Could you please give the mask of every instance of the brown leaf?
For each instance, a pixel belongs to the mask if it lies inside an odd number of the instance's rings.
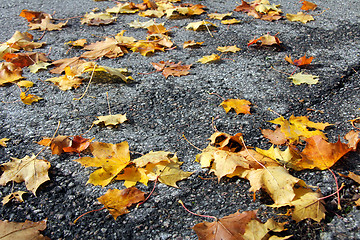
[[[256,44],[261,47],[262,46],[280,45],[280,43],[282,43],[276,35],[273,36],[269,34],[266,34],[256,39],[250,40],[247,45],[250,46],[254,44]]]
[[[30,22],[29,24],[30,30],[33,30],[38,29],[42,31],[48,30],[46,31],[61,30],[62,28],[62,27],[66,26],[67,22],[61,22],[57,24],[53,24],[52,22],[54,21],[48,16],[44,17],[46,18],[41,19],[41,21],[40,23],[36,23]]]
[[[112,38],[106,38],[105,41],[100,41],[88,45],[83,48],[85,50],[91,50],[87,52],[86,52],[81,55],[82,58],[87,58],[93,60],[93,59],[97,59],[102,57],[115,58],[121,56],[123,56],[125,52],[126,54],[126,50],[125,48],[118,45],[119,43],[116,39]]]
[[[177,63],[168,61],[164,62],[165,61],[161,61],[158,63],[151,63],[156,70],[158,71],[162,71],[162,73],[165,77],[166,78],[169,76],[175,76],[179,77],[180,76],[184,76],[189,74],[189,71],[188,71],[192,65],[181,65],[181,61]]]
[[[36,23],[40,23],[42,18],[43,20],[46,17],[50,17],[51,19],[51,15],[43,12],[41,11],[32,11],[25,9],[23,9],[20,14],[19,16],[26,18],[28,22]]]
[[[40,61],[45,62],[46,62],[49,60],[44,53],[30,52],[28,53],[16,53],[18,54],[12,53],[7,53],[3,55],[3,59],[8,62],[11,62],[16,65],[16,66],[21,68],[29,66],[34,64]]]
[[[352,130],[351,131],[347,133],[344,137],[348,142],[348,146],[354,150],[354,151],[356,150],[358,145],[360,141],[360,136],[359,138],[360,134],[359,136],[360,131],[356,131]]]
[[[303,169],[310,169],[317,168],[321,170],[329,169],[332,166],[343,156],[348,152],[351,151],[347,144],[341,143],[340,139],[335,143],[330,143],[325,140],[320,136],[314,136],[305,140],[307,143],[305,149],[301,152],[302,160],[297,163],[297,166]]]
[[[38,222],[32,222],[27,220],[24,222],[10,222],[7,220],[4,221],[0,220],[0,239],[5,240],[27,239],[36,240],[49,240],[51,239],[39,233],[46,229],[46,220],[45,220]]]
[[[44,146],[50,146],[53,155],[59,155],[64,152],[63,148],[70,147],[71,145],[71,141],[69,137],[68,136],[64,136],[60,135],[53,139],[49,138],[44,138],[40,141],[37,143]]]
[[[110,213],[114,218],[116,220],[118,216],[125,214],[129,212],[128,208],[134,204],[144,200],[145,199],[144,195],[145,193],[141,191],[134,187],[130,187],[132,188],[127,188],[122,190],[114,189],[110,189],[102,196],[98,198],[98,201],[103,204],[105,208],[107,208]]]
[[[4,205],[11,201],[12,199],[16,199],[19,202],[24,202],[22,195],[28,192],[22,191],[17,191],[15,192],[14,192],[4,197],[3,196],[2,204]]]
[[[78,66],[86,62],[85,60],[81,59],[79,58],[81,57],[74,57],[72,58],[68,58],[56,60],[57,61],[52,62],[52,66],[53,65],[57,67],[51,70],[50,69],[50,73],[53,73],[60,74],[65,71],[65,69],[67,66],[72,67]]]
[[[277,125],[275,130],[267,129],[262,129],[261,131],[264,137],[268,139],[269,139],[270,142],[277,145],[281,145],[286,143],[287,139],[284,133],[282,132],[280,127],[278,126]]]
[[[204,222],[194,225],[193,229],[198,236],[199,240],[239,240],[244,239],[243,235],[246,229],[246,226],[251,220],[256,219],[257,221],[256,211],[249,211],[245,212],[237,212],[224,217],[213,222]]]
[[[13,82],[24,78],[21,74],[22,73],[22,69],[18,67],[14,64],[10,62],[3,62],[1,63],[0,64],[0,86],[4,85],[4,84]]]
[[[63,151],[66,152],[74,152],[79,153],[85,150],[89,147],[92,140],[92,139],[83,138],[82,136],[74,136],[71,142],[71,146],[67,147],[63,147]]]

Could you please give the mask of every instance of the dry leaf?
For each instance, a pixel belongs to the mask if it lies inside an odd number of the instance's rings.
[[[32,94],[27,94],[26,96],[26,92],[21,92],[20,94],[20,98],[23,103],[27,105],[31,105],[33,102],[37,102],[43,99],[43,98],[37,96]]]
[[[299,67],[309,65],[312,61],[314,57],[312,57],[306,58],[306,53],[305,55],[298,59],[295,59],[294,62],[291,58],[291,56],[286,56],[285,59],[287,61],[291,64],[292,64]]]
[[[120,143],[114,144],[98,142],[91,142],[90,149],[94,157],[83,157],[74,161],[81,163],[85,167],[99,167],[99,169],[95,170],[90,176],[87,184],[90,183],[94,185],[100,185],[103,187],[107,185],[130,163],[130,159],[129,146],[126,141]]]
[[[176,77],[188,75],[189,73],[189,71],[188,71],[192,65],[181,65],[182,62],[181,61],[177,63],[168,61],[164,62],[165,61],[161,61],[158,63],[151,63],[157,71],[162,71],[163,77],[164,75],[166,79],[169,76],[176,76]]]
[[[7,143],[5,143],[11,139],[8,138],[4,138],[0,139],[0,146],[7,147]]]
[[[109,24],[113,23],[116,19],[116,17],[113,17],[111,14],[102,12],[98,13],[90,12],[91,13],[86,13],[81,20],[81,24],[86,24],[90,26],[108,25]]]
[[[185,42],[184,41],[183,48],[185,48],[198,47],[202,45],[204,42],[195,42],[194,40],[190,40]]]
[[[87,40],[85,39],[78,39],[78,40],[66,42],[65,44],[70,45],[74,47],[84,47],[85,44],[87,44]]]
[[[213,55],[208,55],[204,56],[200,59],[197,61],[202,63],[204,64],[207,63],[211,63],[219,61],[221,59],[219,55],[215,54],[211,54]]]
[[[30,52],[26,53],[16,53],[18,54],[12,53],[7,53],[3,55],[3,59],[6,61],[11,62],[16,65],[16,66],[21,68],[29,66],[38,62],[41,61],[45,62],[49,60],[48,59],[44,53],[33,52]]]
[[[225,25],[230,25],[240,23],[241,21],[234,18],[233,19],[223,20],[220,22]]]
[[[61,149],[65,152],[74,152],[79,153],[86,150],[90,145],[90,144],[93,139],[90,139],[84,138],[81,136],[74,136],[72,140],[71,139],[71,144],[70,146],[66,146]]]
[[[258,44],[256,45],[260,47],[263,46],[280,45],[280,43],[282,43],[276,35],[273,36],[269,34],[266,34],[256,39],[250,40],[247,45],[250,46],[253,44]],[[258,42],[260,41],[261,43]]]
[[[348,142],[348,146],[354,150],[354,151],[356,150],[358,145],[360,141],[360,139],[359,135],[360,131],[356,131],[352,130],[351,131],[347,133],[344,137]]]
[[[73,72],[70,66],[66,66],[65,69],[65,75],[58,77],[57,77],[46,79],[46,81],[48,81],[52,82],[62,90],[64,91],[69,90],[73,88],[78,88],[79,86],[82,82],[82,78],[77,77],[75,72]]]
[[[47,63],[42,61],[38,61],[40,62],[37,62],[29,66],[29,68],[30,72],[35,73],[36,73],[40,70],[42,69],[46,70],[49,65],[50,67],[51,63]]]
[[[311,2],[304,0],[301,1],[303,5],[302,4],[301,10],[307,11],[311,10],[315,10],[317,7],[317,5]]]
[[[83,48],[85,50],[89,50],[89,51],[82,54],[81,57],[91,59],[91,60],[96,59],[103,57],[114,58],[121,56],[122,56],[127,52],[125,48],[120,46],[119,47],[119,42],[114,38],[107,38],[109,37],[105,38],[105,41],[100,41],[88,45]]]
[[[32,222],[27,220],[24,222],[10,222],[7,220],[4,221],[0,220],[0,238],[3,240],[14,240],[18,239],[19,240],[23,239],[40,240],[49,240],[51,239],[39,233],[46,229],[46,221],[48,220],[44,220],[39,222]]]
[[[34,154],[32,157],[26,156],[23,159],[11,158],[12,160],[8,162],[1,165],[3,172],[0,179],[0,185],[4,185],[10,181],[13,181],[17,183],[25,182],[26,188],[30,191],[36,196],[36,191],[40,185],[49,180],[48,174],[48,170],[50,167],[50,163],[45,160],[38,160]]]
[[[222,20],[227,17],[229,17],[234,13],[230,12],[228,13],[221,14],[219,13],[214,13],[208,14],[209,18],[213,19]]]
[[[0,63],[0,86],[1,86],[7,83],[11,83],[20,79],[22,79],[25,77],[22,77],[21,72],[22,74],[22,69],[10,62],[4,62]]]
[[[28,192],[22,191],[17,191],[15,192],[14,192],[4,197],[3,196],[2,204],[4,205],[11,201],[12,199],[16,199],[19,202],[24,202],[22,195]]]
[[[231,52],[235,53],[236,52],[242,50],[235,45],[232,46],[218,47],[217,50],[224,53]]]
[[[292,82],[296,85],[299,85],[303,83],[310,85],[317,84],[319,80],[319,76],[312,75],[308,74],[301,73],[297,73],[293,75],[287,78],[293,81]]]
[[[40,141],[37,143],[44,146],[50,146],[51,151],[52,149],[52,154],[55,155],[59,155],[64,152],[63,148],[70,147],[71,145],[71,141],[69,137],[68,136],[64,136],[60,135],[56,137],[52,139],[53,138],[44,138]]]
[[[348,152],[351,151],[347,144],[341,143],[340,139],[335,143],[330,143],[326,141],[320,136],[317,135],[304,140],[307,142],[305,149],[301,152],[302,160],[297,163],[297,166],[303,169],[310,169],[317,168],[321,170],[325,170],[330,168],[332,166],[343,156]]]
[[[310,15],[306,14],[303,12],[299,12],[296,14],[286,14],[286,18],[290,21],[295,22],[293,21],[298,21],[304,23],[304,24],[310,21],[314,20],[314,18]]]
[[[178,162],[175,163],[170,163],[163,167],[158,168],[155,170],[155,174],[158,175],[158,179],[160,182],[172,187],[179,188],[176,184],[176,182],[185,179],[189,177],[193,172],[185,172],[179,169],[182,163]]]
[[[64,22],[61,22],[57,24],[53,24],[52,22],[53,22],[52,18],[48,16],[44,16],[46,17],[40,20],[42,21],[40,23],[36,23],[30,22],[29,23],[30,30],[34,30],[38,29],[42,31],[48,30],[47,31],[61,30],[66,25],[68,21]]]
[[[131,26],[129,27],[136,28],[142,28],[146,29],[151,26],[155,24],[154,20],[151,19],[151,20],[144,22],[140,22],[137,20],[135,20],[127,25]]]
[[[119,124],[124,123],[126,120],[127,122],[126,114],[118,114],[114,115],[98,116],[97,115],[98,120],[97,120],[92,123],[98,125],[102,124],[106,126],[115,126]]]
[[[202,21],[189,23],[186,27],[186,29],[191,30],[197,31],[206,30],[213,29],[211,28],[217,27],[216,25],[210,22],[204,20]]]
[[[149,182],[149,177],[148,177],[144,168],[139,168],[132,166],[128,166],[120,173],[116,176],[115,180],[125,180],[124,185],[127,188],[134,186],[135,186],[137,182],[140,182],[147,186],[148,180]]]
[[[98,201],[103,204],[105,208],[107,208],[110,213],[114,218],[116,220],[118,216],[123,215],[129,213],[129,212],[128,208],[132,206],[134,204],[144,200],[145,199],[144,195],[146,194],[134,187],[130,187],[132,188],[127,188],[122,190],[114,189],[110,189],[102,196],[98,198]]]
[[[57,67],[51,70],[50,69],[50,73],[53,73],[60,74],[66,70],[64,69],[68,66],[71,67],[76,68],[76,66],[83,65],[81,64],[86,63],[86,61],[78,57],[74,57],[72,58],[68,58],[57,60],[53,62],[52,61],[52,65],[56,66]]]
[[[267,129],[262,129],[261,131],[264,137],[268,139],[269,139],[270,142],[277,145],[281,145],[285,144],[287,140],[285,135],[281,130],[281,128],[277,126],[275,130]]]
[[[251,114],[250,112],[250,108],[251,102],[247,100],[243,99],[229,99],[225,100],[219,105],[223,106],[223,107],[227,114],[231,109],[234,109],[237,114],[243,113],[244,114]]]

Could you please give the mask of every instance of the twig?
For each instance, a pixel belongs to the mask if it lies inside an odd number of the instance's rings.
[[[88,84],[84,92],[81,96],[80,98],[73,98],[73,100],[80,100],[84,97],[87,92],[91,82],[92,81],[96,66],[98,65],[96,64],[95,63],[93,70]]]
[[[56,129],[48,145],[43,147],[35,156],[34,158],[37,158],[40,153],[49,146],[50,146],[51,143],[55,137],[57,132],[58,132],[61,122],[62,121],[58,121],[58,124]]]
[[[217,218],[213,216],[205,215],[197,214],[193,212],[186,208],[183,202],[181,201],[183,200],[178,200],[178,204],[179,202],[185,210],[191,214],[197,216],[207,218],[213,218],[215,221],[219,220]]]
[[[110,105],[109,100],[108,92],[106,92],[107,101],[108,105],[109,115],[113,115],[111,113],[111,109]]]
[[[205,20],[203,20],[204,24],[207,29],[207,30],[211,37],[214,37],[211,32],[208,26],[206,25]]]
[[[201,151],[203,150],[199,148],[193,144],[186,138],[184,134],[182,136],[191,146],[200,151]]]
[[[104,207],[102,207],[102,208],[89,211],[81,215],[75,219],[73,223],[76,224],[76,223],[79,219],[85,215],[86,215],[93,212],[100,211],[106,208]]]

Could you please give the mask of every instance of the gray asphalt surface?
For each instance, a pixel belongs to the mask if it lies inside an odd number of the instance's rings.
[[[268,141],[261,136],[260,128],[269,128],[273,125],[267,122],[278,117],[267,109],[272,109],[285,117],[306,115],[313,121],[334,123],[326,132],[331,142],[353,129],[348,120],[359,117],[360,24],[360,5],[357,0],[328,1],[314,1],[320,8],[314,12],[316,20],[305,24],[282,20],[274,22],[261,21],[235,11],[232,16],[243,21],[239,24],[227,26],[216,20],[211,21],[219,26],[211,37],[208,33],[185,30],[186,24],[206,18],[206,14],[190,19],[172,20],[156,19],[156,22],[165,22],[165,28],[171,28],[172,40],[179,48],[145,57],[135,52],[116,59],[104,58],[98,61],[102,65],[113,67],[125,67],[131,70],[135,82],[127,85],[122,83],[106,82],[91,84],[87,96],[79,102],[71,100],[84,92],[85,84],[77,89],[64,92],[42,80],[55,76],[45,71],[35,74],[25,70],[23,76],[36,83],[30,92],[45,99],[28,107],[20,102],[0,104],[0,138],[11,138],[7,148],[0,148],[0,163],[5,163],[12,157],[20,158],[40,151],[42,147],[34,142],[53,135],[59,120],[61,124],[58,133],[62,135],[78,135],[87,131],[97,116],[109,114],[105,92],[109,93],[112,114],[126,113],[130,121],[113,129],[94,127],[84,136],[99,141],[113,143],[128,141],[132,152],[143,153],[160,150],[176,152],[183,164],[183,169],[196,172],[188,179],[179,183],[180,189],[171,188],[162,184],[158,185],[153,196],[141,207],[115,220],[105,211],[91,213],[84,217],[75,225],[71,222],[82,213],[101,207],[96,199],[112,188],[125,188],[121,182],[116,182],[104,187],[85,185],[92,170],[86,169],[73,161],[77,155],[52,156],[48,150],[39,156],[51,162],[50,181],[43,185],[36,197],[28,194],[24,203],[12,203],[0,208],[0,218],[12,221],[37,221],[48,218],[48,225],[43,234],[53,239],[196,239],[196,233],[190,228],[205,219],[188,214],[177,202],[180,198],[193,212],[222,217],[237,211],[253,210],[261,207],[266,212],[271,212],[260,199],[253,203],[247,180],[225,179],[219,183],[215,180],[201,180],[199,176],[212,178],[194,160],[199,151],[192,147],[182,138],[183,133],[196,147],[205,148],[208,143],[207,138],[213,133],[212,118],[218,130],[231,134],[242,132],[248,146],[270,148]],[[70,19],[67,27],[60,31],[47,32],[42,40],[48,44],[37,52],[50,52],[49,57],[53,60],[82,55],[83,50],[72,49],[66,56],[68,49],[64,42],[85,38],[90,42],[101,41],[103,36],[112,36],[123,30],[127,30],[124,36],[132,36],[138,39],[146,39],[146,30],[129,28],[127,24],[136,19],[143,21],[148,20],[137,15],[119,15],[117,22],[111,25],[97,27],[81,25],[79,19]],[[2,34],[0,40],[5,43],[17,30],[23,32],[28,29],[26,20],[18,16],[22,9],[54,13],[57,19],[81,16],[97,7],[101,10],[114,6],[114,2],[96,2],[89,0],[65,0],[61,1],[29,0],[0,2]],[[359,208],[349,207],[346,215],[331,208],[333,199],[327,199],[329,214],[325,223],[317,224],[311,221],[289,224],[289,233],[294,235],[294,239],[360,239],[360,227]],[[299,58],[305,54],[315,58],[306,72],[320,77],[319,84],[294,86],[288,79],[286,75],[270,68],[272,66],[280,71],[291,73],[295,68],[284,61],[285,54]],[[319,186],[325,196],[336,191],[331,173],[327,171],[304,171],[292,173],[311,185]],[[151,63],[168,60],[193,65],[188,76],[164,78],[160,73],[144,74],[154,71]],[[219,105],[222,100],[209,92],[217,93],[225,98],[243,98],[253,102],[252,115],[237,115],[233,112],[226,114]],[[247,47],[247,41],[267,33],[277,35],[283,43],[284,49]],[[224,55],[225,60],[212,64],[195,63],[201,56],[217,53],[216,47],[236,44],[242,51]],[[232,11],[239,4],[235,1],[192,1],[186,2],[207,5],[207,13]],[[346,174],[348,170],[359,173],[359,154],[352,154],[334,166],[333,170]],[[18,101],[18,86],[10,85],[0,88],[0,100],[7,102]],[[297,0],[273,0],[286,13],[296,13],[301,7]],[[359,189],[351,180],[339,179],[347,184],[341,196],[350,199]],[[182,43],[189,40],[204,41],[204,46],[198,49],[182,49]],[[11,193],[12,184],[1,187],[1,197]],[[37,39],[43,34],[37,30],[29,32]],[[148,187],[138,185],[139,189],[149,192],[153,184]],[[15,184],[15,190],[25,190],[23,185]],[[306,111],[307,107],[320,111]]]

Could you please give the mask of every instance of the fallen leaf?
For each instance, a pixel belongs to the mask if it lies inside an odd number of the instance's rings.
[[[64,136],[60,135],[54,138],[44,138],[40,141],[37,143],[44,146],[50,146],[50,148],[52,152],[53,155],[59,155],[64,152],[63,148],[71,147],[71,140],[68,136]]]
[[[144,195],[146,194],[134,187],[130,187],[132,188],[127,188],[122,190],[114,189],[110,189],[102,196],[98,198],[98,201],[102,204],[103,204],[105,208],[107,208],[110,213],[114,218],[116,220],[118,216],[120,216],[126,214],[130,212],[128,209],[130,207],[134,204],[144,200],[145,199]]]
[[[176,77],[188,75],[190,72],[188,71],[192,65],[181,65],[182,62],[181,61],[177,63],[168,61],[164,62],[165,61],[161,61],[158,63],[151,63],[156,70],[158,71],[162,71],[163,77],[164,75],[166,79],[169,76],[176,76]]]
[[[251,114],[250,112],[250,108],[251,102],[247,100],[243,99],[229,99],[225,100],[219,105],[223,106],[223,107],[227,114],[231,109],[234,109],[237,114],[243,113],[244,114]]]
[[[312,62],[313,58],[313,57],[306,58],[306,53],[305,55],[298,59],[295,59],[294,62],[291,58],[291,56],[286,56],[285,59],[287,61],[291,64],[292,64],[299,67],[308,65]]]
[[[68,67],[65,67],[65,75],[58,77],[50,78],[45,80],[45,81],[49,81],[53,83],[57,86],[59,87],[59,89],[64,91],[69,90],[73,88],[78,88],[84,79],[77,77],[75,72],[73,72],[70,66],[66,66]]]
[[[21,92],[20,94],[20,98],[23,103],[27,105],[31,105],[33,102],[37,102],[43,99],[43,98],[37,96],[32,94],[26,94],[26,92]]]
[[[78,40],[66,42],[65,44],[70,45],[74,47],[84,47],[85,44],[87,44],[87,40],[85,39],[78,39]]]
[[[11,139],[8,138],[4,138],[0,139],[0,146],[7,147],[7,143],[5,143]]]
[[[146,29],[151,26],[155,24],[154,20],[151,19],[151,20],[144,22],[140,22],[137,20],[135,20],[127,25],[131,26],[129,27],[136,28],[142,28]]]
[[[72,140],[71,139],[71,144],[70,146],[66,146],[61,149],[65,152],[74,152],[79,153],[85,151],[90,145],[90,144],[93,139],[90,139],[84,138],[81,136],[74,136]]]
[[[208,30],[212,28],[217,27],[216,25],[208,21],[203,20],[203,21],[194,22],[190,23],[186,26],[186,29],[190,30],[199,31],[204,30]]]
[[[46,220],[41,221],[37,222],[32,222],[27,220],[24,222],[10,222],[7,220],[4,221],[0,220],[0,238],[4,240],[19,239],[43,240],[49,240],[51,239],[43,235],[39,232],[46,229]]]
[[[30,191],[36,196],[36,191],[40,185],[49,180],[48,174],[48,170],[50,167],[50,163],[45,160],[38,160],[34,154],[32,157],[26,156],[21,159],[14,158],[9,162],[5,163],[1,165],[3,172],[0,179],[0,185],[4,185],[10,181],[13,181],[17,183],[25,182],[26,188]]]
[[[122,3],[118,2],[116,6],[113,7],[106,10],[107,13],[122,14],[130,14],[135,13],[139,11],[135,6],[133,3]]]
[[[177,181],[180,181],[189,177],[194,172],[185,172],[179,169],[182,163],[177,162],[175,163],[170,163],[168,164],[164,167],[158,168],[155,170],[155,174],[158,175],[158,179],[160,182],[172,187],[179,188],[176,184]]]
[[[50,73],[60,74],[66,70],[64,69],[68,66],[71,67],[75,67],[80,65],[84,63],[86,63],[86,61],[78,57],[74,57],[72,58],[68,58],[57,60],[53,62],[52,61],[52,65],[56,66],[57,67],[51,70],[50,69]]]
[[[276,35],[273,36],[269,34],[266,34],[256,39],[250,40],[247,45],[250,46],[253,44],[257,44],[259,47],[263,46],[280,45],[280,43],[282,43]],[[260,41],[261,43],[258,42]]]
[[[319,83],[318,82],[319,76],[316,76],[308,74],[301,73],[297,73],[293,75],[287,78],[291,80],[295,85],[299,85],[303,83],[310,85]]]
[[[29,66],[41,61],[45,62],[49,60],[48,59],[44,53],[32,52],[28,52],[30,53],[7,53],[3,55],[3,59],[6,61],[11,62],[16,65],[16,66],[21,68]]]
[[[83,48],[85,50],[89,50],[89,51],[82,54],[81,57],[91,59],[91,60],[96,59],[103,57],[114,58],[121,56],[123,56],[125,52],[126,54],[126,49],[123,47],[119,46],[119,42],[114,38],[107,38],[109,37],[105,38],[105,41],[100,41],[88,45]]]
[[[268,21],[278,20],[282,18],[281,13],[282,13],[281,9],[278,9],[279,5],[271,4],[267,1],[254,1],[250,3],[250,4],[242,0],[242,4],[238,6],[233,10],[236,11],[241,11],[246,13],[250,16],[252,16],[255,18]]]
[[[296,163],[301,160],[301,157],[299,153],[293,150],[290,146],[285,149],[287,150],[281,151],[279,147],[274,148],[273,144],[268,150],[264,150],[256,147],[256,151],[264,155],[265,156],[270,158],[278,162],[279,164],[298,171],[302,170],[296,166]]]
[[[358,183],[359,185],[360,183],[360,176],[356,174],[353,174],[355,173],[349,171],[349,174],[347,175],[339,174],[343,177],[346,177],[351,179]]]
[[[235,45],[232,46],[218,47],[217,50],[224,53],[231,52],[235,53],[236,52],[242,50]]]
[[[106,126],[115,126],[119,124],[124,123],[126,120],[127,122],[126,114],[118,114],[114,115],[98,116],[97,115],[98,120],[97,120],[92,123],[98,125],[102,124]]]
[[[285,135],[281,130],[281,128],[277,126],[275,130],[267,129],[262,129],[261,131],[264,137],[268,139],[269,139],[270,142],[277,145],[281,145],[285,144],[287,140]]]
[[[14,192],[4,197],[3,196],[2,204],[4,205],[11,201],[12,199],[16,199],[19,202],[24,202],[22,195],[28,192],[22,191],[17,191],[15,192]]]
[[[140,182],[147,186],[148,180],[149,182],[149,177],[147,176],[146,171],[144,168],[138,168],[134,166],[128,166],[120,173],[116,176],[115,180],[125,180],[124,182],[124,186],[127,188],[131,187],[136,185],[137,182]]]
[[[155,151],[157,152],[150,151],[150,152],[132,161],[136,166],[137,167],[144,167],[150,163],[153,164],[157,164],[161,162],[166,162],[166,164],[173,162],[177,162],[177,155],[170,152],[162,151]]]
[[[348,146],[354,150],[354,151],[356,150],[358,145],[360,141],[360,139],[359,135],[360,131],[356,131],[352,130],[351,131],[347,133],[344,137],[348,142]]]
[[[42,31],[46,31],[45,30],[49,31],[60,30],[65,26],[67,25],[67,21],[65,22],[61,22],[57,24],[53,24],[52,22],[54,21],[48,16],[44,17],[46,18],[41,19],[41,22],[39,23],[34,23],[30,22],[29,24],[30,30],[34,30],[38,29]]]
[[[81,24],[86,24],[90,26],[108,25],[109,24],[113,23],[116,19],[116,17],[113,17],[111,14],[102,12],[98,13],[90,12],[91,13],[86,13],[81,20]]]
[[[98,167],[99,169],[95,170],[90,176],[87,184],[90,183],[94,185],[100,185],[104,187],[110,183],[130,162],[130,158],[129,147],[127,141],[115,144],[96,142],[92,142],[90,146],[90,150],[94,157],[83,157],[74,161],[81,163],[85,167]]]
[[[213,55],[208,55],[204,56],[200,59],[197,61],[202,63],[204,64],[207,63],[211,63],[219,61],[221,59],[219,55],[215,54],[211,54]]]
[[[46,70],[49,65],[50,67],[51,63],[47,63],[42,61],[38,61],[40,62],[37,62],[29,66],[29,68],[30,72],[35,73],[36,73],[40,70],[42,69]]]
[[[204,42],[196,42],[193,40],[188,41],[184,42],[183,47],[184,48],[188,48],[197,47],[201,46]]]
[[[302,4],[301,10],[307,11],[311,10],[315,10],[317,7],[317,5],[311,2],[304,0],[301,1],[303,5]]]
[[[240,23],[241,21],[234,18],[232,19],[222,20],[221,23],[225,25],[230,25]]]
[[[7,83],[11,83],[24,78],[21,74],[22,73],[22,69],[10,62],[3,62],[1,63],[0,64],[0,86],[1,86]]]
[[[88,62],[81,65],[78,65],[81,70],[82,73],[89,72],[103,72],[108,74],[112,76],[113,77],[117,77],[119,78],[126,83],[134,79],[130,76],[125,76],[129,74],[129,71],[125,68],[113,68],[105,66],[98,65],[94,62]],[[94,75],[94,78],[100,77],[101,79],[101,76]]]
[[[330,143],[325,140],[320,136],[316,135],[306,139],[305,140],[307,144],[303,151],[301,152],[302,160],[297,163],[297,166],[303,169],[311,169],[316,168],[321,170],[325,170],[331,167],[343,156],[348,152],[351,151],[347,144],[341,143],[340,139],[335,143]]]
[[[230,12],[228,13],[221,14],[219,13],[214,13],[208,14],[209,18],[212,19],[222,20],[227,17],[229,17],[234,13]]]
[[[41,20],[42,19],[46,17],[51,17],[51,15],[40,11],[33,11],[25,9],[23,9],[20,14],[19,16],[26,18],[28,22],[40,22]]]
[[[33,40],[33,36],[29,33],[25,32],[26,33],[22,33],[18,31],[16,31],[12,37],[6,42],[0,45],[0,55],[1,59],[2,57],[5,53],[12,53],[21,49],[25,50],[26,51],[30,51],[36,48],[38,48],[42,47],[45,43],[46,42],[35,42],[31,40]]]
[[[142,12],[141,13],[140,11],[139,16],[144,17],[153,17],[160,18],[165,15],[164,11],[160,10],[147,10]]]
[[[310,15],[306,14],[303,12],[299,12],[296,14],[286,14],[286,18],[290,21],[295,22],[293,21],[298,21],[304,23],[304,24],[310,21],[314,20],[314,18]]]

